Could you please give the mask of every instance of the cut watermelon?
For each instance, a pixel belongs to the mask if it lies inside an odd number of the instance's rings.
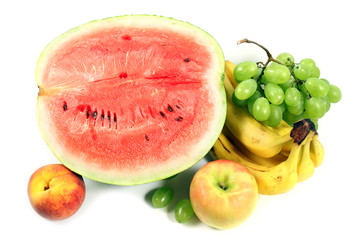
[[[224,56],[217,42],[206,32],[188,23],[173,19],[155,16],[133,15],[117,17],[94,21],[75,28],[63,34],[50,43],[41,54],[36,69],[36,81],[39,88],[37,107],[37,117],[40,130],[45,140],[58,159],[66,166],[75,172],[88,178],[107,183],[123,185],[140,184],[166,178],[183,171],[202,159],[211,148],[221,131],[226,117],[226,102],[222,79],[224,70]]]

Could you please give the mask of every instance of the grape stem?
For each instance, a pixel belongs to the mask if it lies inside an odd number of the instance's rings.
[[[238,41],[237,44],[238,45],[239,45],[243,43],[251,43],[256,45],[263,49],[266,53],[268,58],[267,62],[264,65],[265,68],[271,61],[278,63],[282,65],[285,65],[283,64],[274,58],[272,56],[268,49],[263,46],[260,44],[254,41],[250,40],[246,38],[243,39]]]

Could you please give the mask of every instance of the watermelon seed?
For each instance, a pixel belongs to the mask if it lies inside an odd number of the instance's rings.
[[[168,106],[168,110],[171,112],[173,112],[173,108],[169,105]]]
[[[184,60],[185,62],[189,62],[191,60],[189,58],[185,58]]]
[[[175,106],[179,109],[181,108],[177,105]]]
[[[165,114],[161,111],[159,112],[162,117],[165,118]]]
[[[102,122],[104,119],[104,110],[102,110],[101,117]]]
[[[86,107],[87,111],[86,113],[87,119],[89,118],[91,114],[91,110],[90,106],[88,106]]]
[[[101,115],[102,126],[104,126],[104,116],[105,118],[104,114],[104,110],[102,108]]]
[[[145,138],[148,142],[149,141],[149,137],[146,135],[145,134]]]
[[[180,116],[174,119],[177,121],[178,121],[178,122],[183,120],[184,119]]]
[[[67,104],[64,100],[63,109],[65,112],[67,109]]]
[[[117,129],[117,118],[116,113],[114,113],[114,117],[113,118],[115,125],[115,129]]]
[[[92,115],[92,118],[95,119],[97,118],[97,111],[95,110]]]

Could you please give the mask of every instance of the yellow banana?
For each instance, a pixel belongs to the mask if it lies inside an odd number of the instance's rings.
[[[272,167],[281,163],[282,162],[286,160],[288,155],[286,155],[282,153],[281,152],[274,156],[270,158],[267,158],[261,157],[255,154],[246,148],[229,130],[225,125],[222,131],[222,132],[233,144],[240,152],[253,162],[263,166]],[[289,141],[290,143],[293,141]]]
[[[234,72],[235,64],[232,62],[228,60],[226,60],[225,63],[225,75],[227,75],[229,80],[234,88],[236,87],[237,83],[234,77]]]
[[[278,154],[286,143],[292,140],[290,133],[292,129],[288,124],[284,122],[277,127],[269,127],[252,117],[245,108],[236,106],[231,100],[234,89],[227,75],[225,74],[224,82],[227,98],[227,116],[225,124],[232,133],[244,146],[257,155],[266,158],[272,157]]]
[[[306,180],[312,176],[315,170],[315,167],[313,162],[310,156],[310,146],[312,139],[308,139],[303,146],[301,150],[301,154],[299,160],[297,169],[298,175],[298,182],[301,182]]]
[[[223,133],[221,133],[218,138],[214,145],[212,150],[213,152],[213,157],[216,159],[225,159],[233,161],[240,163],[245,166],[250,170],[261,171],[266,171],[270,168],[265,166],[257,164],[240,152],[230,141]]]
[[[311,159],[313,162],[315,167],[317,167],[321,165],[323,161],[325,153],[324,149],[321,143],[318,139],[318,135],[316,134],[310,143],[310,155]]]
[[[271,195],[285,193],[292,189],[298,181],[298,172],[297,170],[299,159],[303,156],[301,155],[303,146],[310,141],[314,133],[315,132],[311,131],[306,138],[301,144],[295,143],[292,144],[292,148],[286,160],[277,165],[271,166],[273,167],[261,165],[249,158],[236,148],[230,140],[222,133],[220,135],[213,148],[213,153],[217,159],[226,159],[241,163],[249,169],[255,177],[258,184],[258,189],[260,194]]]
[[[295,186],[298,181],[298,174],[297,169],[299,158],[301,158],[301,154],[303,146],[312,136],[313,132],[311,131],[306,138],[301,144],[295,143],[292,144],[292,148],[288,157],[287,160],[273,167],[267,171],[252,171],[257,181],[259,190],[262,194],[271,195],[284,193],[289,191]]]

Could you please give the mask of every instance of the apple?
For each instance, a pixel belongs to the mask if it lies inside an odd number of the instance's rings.
[[[212,227],[219,229],[230,229],[238,226],[246,220],[252,213],[256,206],[258,198],[258,188],[257,183],[253,175],[246,167],[239,163],[230,160],[220,159],[208,163],[201,167],[194,176],[190,185],[190,198],[191,204],[196,215],[202,222]]]
[[[28,196],[31,204],[35,211],[41,216],[50,220],[62,220],[71,216],[79,209],[83,202],[85,197],[85,186],[83,177],[73,172],[61,164],[49,164],[37,169],[31,176],[28,183]]]

